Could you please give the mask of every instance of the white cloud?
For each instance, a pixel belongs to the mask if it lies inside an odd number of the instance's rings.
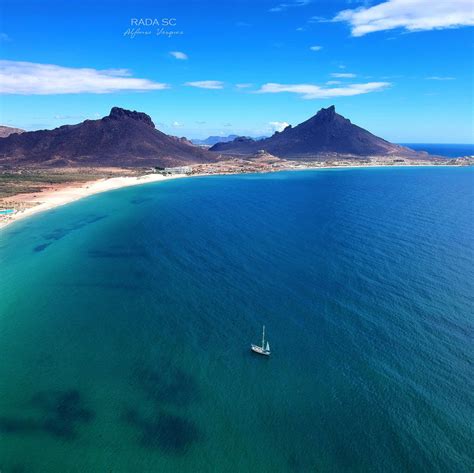
[[[178,51],[171,51],[170,54],[171,55],[175,58],[179,60],[186,60],[188,59],[188,55],[182,52]]]
[[[0,60],[0,94],[40,95],[91,93],[102,94],[128,90],[133,91],[158,90],[168,88],[167,84],[155,82],[145,79],[131,77],[131,72],[125,69],[98,70],[90,68],[74,68],[55,65],[5,60]]]
[[[89,118],[83,115],[69,115],[57,114],[52,117],[56,120],[69,120],[78,119],[83,120],[87,118]]]
[[[224,83],[220,81],[212,80],[206,80],[204,81],[200,81],[186,82],[185,85],[199,88],[210,89],[221,89],[224,87]]]
[[[172,127],[175,128],[179,128],[183,127],[183,124],[177,121],[173,121],[175,122],[172,122]]]
[[[345,10],[338,13],[332,21],[341,21],[350,23],[352,36],[362,36],[372,32],[403,28],[409,31],[423,31],[436,29],[457,28],[463,26],[474,25],[474,11],[472,0],[441,0],[437,1],[429,0],[389,0],[374,6]]]
[[[320,51],[322,48],[322,46],[316,45],[315,46],[311,46],[309,49],[313,51]]]
[[[326,84],[328,85],[332,85],[341,84],[341,81],[335,80],[329,80],[331,81],[327,81]]]
[[[305,6],[309,4],[313,0],[293,0],[292,2],[282,3],[274,7],[269,10],[271,12],[279,12],[287,10],[289,8]]]
[[[132,76],[132,74],[130,70],[122,68],[117,68],[115,69],[109,69],[103,70],[100,72],[110,75],[124,77],[128,77]]]
[[[332,20],[329,20],[326,18],[322,16],[313,16],[309,18],[308,23],[320,23],[329,22]]]
[[[387,82],[370,82],[368,83],[352,84],[341,87],[327,87],[310,84],[290,84],[268,83],[263,85],[256,93],[281,93],[286,92],[299,94],[305,99],[324,99],[345,96],[352,96],[359,95],[382,90],[390,86],[391,84]]]
[[[249,88],[253,86],[253,84],[249,83],[238,83],[240,84],[236,84],[236,88],[240,89]]]
[[[431,77],[426,77],[426,81],[427,80],[444,81],[455,80],[455,77],[447,76],[429,76]]]
[[[276,131],[280,132],[284,130],[290,124],[284,121],[283,122],[277,121],[273,121],[268,123],[272,132],[276,132]]]
[[[331,77],[338,78],[355,78],[356,76],[356,74],[352,73],[331,73]]]

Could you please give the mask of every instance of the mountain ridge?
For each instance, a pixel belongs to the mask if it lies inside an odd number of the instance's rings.
[[[387,141],[354,124],[348,119],[336,113],[335,106],[333,105],[327,108],[323,108],[315,115],[294,127],[290,125],[280,132],[276,132],[271,137],[256,141],[246,137],[239,137],[229,143],[218,143],[210,148],[210,152],[218,152],[222,154],[249,155],[262,150],[279,157],[292,159],[301,158],[314,158],[336,154],[359,157],[375,155],[391,155],[412,156],[416,157],[422,155],[413,150]]]
[[[156,129],[151,117],[145,113],[128,110],[118,107],[113,107],[109,115],[97,120],[86,120],[76,125],[66,125],[50,130],[42,130],[11,135],[0,139],[0,165],[9,166],[13,165],[38,166],[111,166],[124,167],[175,166],[216,161],[214,156],[206,150],[193,145],[185,139],[168,135]]]

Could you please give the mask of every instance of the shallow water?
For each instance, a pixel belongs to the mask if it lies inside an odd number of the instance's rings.
[[[396,168],[310,171],[240,176],[203,177],[156,183],[104,193],[18,222],[4,229],[0,241],[1,282],[0,317],[0,469],[4,472],[194,472],[198,471],[325,472],[471,472],[474,465],[472,417],[473,407],[473,225],[474,171],[467,168]],[[270,360],[250,354],[249,344],[259,342],[264,323],[273,352]]]

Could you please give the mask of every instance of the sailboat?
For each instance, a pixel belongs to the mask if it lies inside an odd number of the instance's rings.
[[[263,326],[262,341],[262,345],[260,346],[252,344],[251,345],[251,350],[256,353],[267,356],[270,356],[271,353],[270,348],[268,341],[267,341],[265,346],[265,326]]]

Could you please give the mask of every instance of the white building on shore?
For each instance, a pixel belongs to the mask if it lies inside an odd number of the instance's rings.
[[[192,168],[189,166],[179,166],[181,167],[176,167],[164,168],[163,172],[169,174],[189,174],[192,172]]]

